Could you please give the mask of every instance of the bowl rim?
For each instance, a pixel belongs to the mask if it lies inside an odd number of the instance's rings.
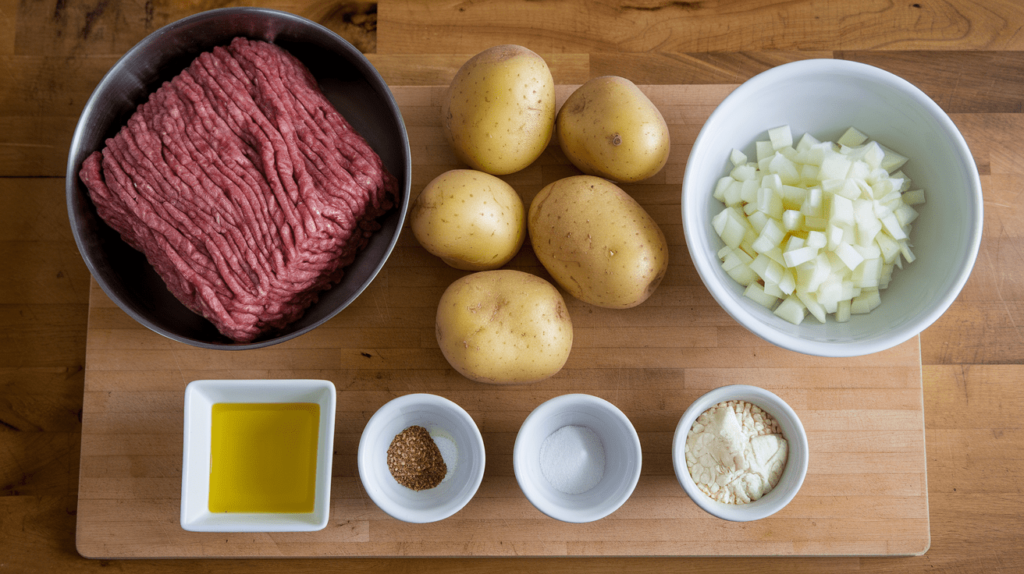
[[[370,498],[380,509],[393,518],[410,523],[427,523],[440,521],[449,517],[463,509],[474,497],[482,482],[486,465],[486,453],[482,435],[475,421],[460,405],[442,396],[428,393],[412,393],[395,398],[382,405],[371,417],[361,433],[357,451],[357,464],[359,477],[365,491]],[[381,490],[372,486],[373,477],[366,468],[371,456],[370,449],[375,447],[371,443],[369,435],[379,427],[390,421],[397,412],[418,405],[426,405],[453,413],[458,420],[463,422],[468,430],[472,442],[464,449],[460,447],[460,452],[471,452],[480,457],[479,470],[471,476],[469,487],[464,490],[462,496],[454,499],[444,510],[430,509],[419,510],[405,507],[382,494]]]
[[[809,464],[810,451],[806,432],[799,417],[787,402],[768,390],[750,385],[727,385],[707,392],[691,404],[682,415],[673,435],[672,450],[672,463],[679,484],[698,507],[715,517],[734,522],[754,521],[768,517],[786,507],[796,495],[804,482]],[[700,414],[721,402],[729,400],[743,400],[757,406],[777,419],[781,418],[777,413],[782,413],[797,431],[796,436],[785,436],[789,446],[789,454],[783,476],[792,472],[798,473],[794,488],[786,492],[778,491],[778,486],[759,500],[741,505],[720,503],[711,499],[698,489],[686,466],[684,448],[688,432]],[[794,450],[803,455],[797,458],[792,457]]]
[[[642,448],[637,431],[625,413],[611,402],[599,397],[583,393],[570,393],[549,399],[534,409],[525,419],[517,433],[513,450],[513,470],[520,488],[526,497],[537,510],[550,517],[567,523],[586,523],[604,518],[618,510],[631,496],[640,478],[642,466]],[[630,475],[627,487],[611,499],[612,503],[602,510],[593,508],[580,510],[551,505],[539,492],[527,478],[524,468],[527,454],[524,444],[526,431],[554,413],[573,407],[575,405],[584,405],[596,407],[611,417],[627,430],[626,438],[631,442],[636,453],[636,463],[634,472]]]
[[[126,51],[102,77],[91,93],[79,115],[69,149],[65,179],[65,199],[75,243],[92,277],[108,297],[127,314],[150,330],[174,341],[205,349],[236,351],[268,347],[296,338],[313,330],[330,320],[356,300],[374,281],[396,247],[407,217],[411,182],[411,150],[405,122],[390,87],[365,55],[343,37],[323,25],[293,13],[269,8],[243,6],[211,9],[193,14],[167,24],[152,32]],[[80,166],[75,162],[75,150],[81,147],[86,127],[84,120],[98,105],[105,87],[118,75],[137,54],[162,37],[180,28],[207,20],[214,20],[239,14],[260,15],[276,20],[289,21],[312,28],[333,38],[342,48],[355,56],[350,62],[374,84],[382,87],[383,103],[396,121],[402,144],[401,150],[404,160],[404,174],[392,174],[399,180],[398,217],[396,231],[366,281],[341,305],[316,322],[288,333],[247,343],[219,343],[200,340],[171,332],[157,325],[146,316],[124,307],[108,281],[98,270],[79,228],[75,224],[75,204],[77,193],[75,186]]]
[[[970,184],[966,191],[973,200],[975,210],[973,219],[968,219],[968,238],[967,259],[963,261],[954,281],[931,310],[896,330],[890,330],[857,342],[813,341],[778,331],[745,310],[720,288],[708,254],[701,251],[702,241],[697,231],[704,228],[703,216],[694,198],[708,198],[711,190],[694,189],[695,171],[688,169],[683,178],[681,208],[685,239],[690,257],[702,281],[712,296],[727,313],[741,325],[761,338],[782,348],[806,354],[827,357],[853,357],[883,351],[903,343],[925,330],[941,317],[959,295],[973,270],[981,244],[984,210],[980,177],[972,154],[961,132],[941,107],[918,87],[901,77],[877,67],[854,61],[818,58],[787,63],[772,68],[749,79],[724,98],[704,123],[694,142],[687,160],[687,166],[694,165],[702,143],[716,128],[717,119],[726,115],[735,102],[743,99],[748,92],[756,92],[784,77],[796,75],[843,74],[891,88],[910,98],[932,116],[949,137],[953,147],[964,162]]]

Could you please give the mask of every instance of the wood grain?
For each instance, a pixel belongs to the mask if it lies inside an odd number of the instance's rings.
[[[920,352],[918,339],[873,356],[826,360],[785,351],[750,336],[733,337],[740,329],[695,282],[679,225],[678,179],[692,135],[676,139],[664,176],[625,187],[662,225],[675,258],[660,288],[644,305],[630,310],[599,309],[568,297],[567,306],[577,335],[567,365],[553,378],[528,386],[490,386],[470,382],[450,368],[435,344],[433,323],[438,297],[458,273],[424,251],[407,232],[379,276],[355,304],[309,335],[260,351],[218,353],[177,344],[135,325],[93,285],[87,344],[77,538],[78,551],[89,557],[359,556],[670,555],[921,554],[929,544]],[[181,492],[182,409],[185,384],[198,378],[236,378],[246,369],[256,369],[268,378],[291,377],[298,366],[320,378],[328,376],[340,387],[333,462],[331,522],[323,532],[296,534],[205,534],[184,532],[177,522]],[[803,493],[779,514],[757,523],[729,524],[703,513],[679,488],[672,466],[672,434],[683,411],[704,392],[731,383],[756,384],[780,394],[802,418],[813,455]],[[634,420],[645,456],[641,480],[632,498],[610,518],[584,525],[568,525],[541,515],[518,490],[511,462],[516,432],[531,410],[546,400],[568,392],[585,392],[611,401]],[[480,425],[489,462],[477,496],[453,518],[430,525],[410,525],[390,518],[367,498],[355,461],[360,434],[372,414],[390,399],[414,391],[440,394],[465,408]],[[434,153],[441,136],[439,103],[444,87],[391,87],[409,125],[413,164],[437,172],[456,167],[450,153]],[[642,86],[666,117],[673,134],[700,123],[732,86]],[[540,174],[517,174],[506,179],[525,181],[524,202],[571,167],[553,146],[534,167]],[[911,490],[879,492],[865,485],[893,472],[915,487]],[[510,266],[547,276],[527,245]],[[574,86],[558,86],[556,97],[562,102]]]
[[[595,52],[727,52],[787,50],[929,49],[1020,50],[1024,45],[1019,25],[1024,17],[1024,6],[1012,0],[994,0],[981,5],[971,0],[940,0],[932,2],[895,2],[876,0],[852,3],[810,2],[781,3],[770,0],[750,0],[742,2],[672,2],[649,0],[624,3],[597,3],[582,11],[576,2],[566,1],[522,4],[513,9],[500,2],[460,3],[385,2],[379,7],[378,53],[425,53],[443,52],[475,53],[499,43],[521,43],[536,51]]]
[[[74,550],[89,284],[88,273],[58,229],[67,233],[63,196],[64,162],[75,119],[99,78],[120,55],[157,26],[198,11],[229,3],[128,0],[43,1],[0,0],[0,284],[0,334],[0,532],[0,563],[7,572],[277,572],[284,568],[296,572],[616,572],[775,573],[862,572],[1018,573],[1024,570],[1024,531],[1020,511],[1024,445],[1018,413],[1024,410],[1021,323],[1021,266],[1014,218],[1022,186],[1020,153],[1021,37],[1021,4],[1013,0],[922,0],[833,3],[818,0],[699,2],[700,18],[679,17],[690,4],[678,3],[656,12],[654,2],[602,3],[577,1],[537,4],[551,12],[543,18],[523,17],[520,3],[507,1],[406,3],[380,2],[375,31],[349,29],[365,5],[326,0],[262,1],[256,4],[310,16],[361,46],[392,85],[441,85],[468,56],[501,40],[525,44],[549,57],[575,63],[552,65],[559,83],[577,83],[594,76],[617,72],[643,84],[736,84],[774,64],[807,57],[836,57],[865,61],[909,78],[945,108],[965,133],[981,169],[987,210],[983,250],[968,286],[949,314],[921,335],[932,546],[918,558],[716,559],[366,559],[264,561],[256,560],[86,561]],[[325,375],[363,390],[376,388],[372,369],[338,369]],[[885,493],[911,493],[925,486],[898,475],[874,475],[872,484]],[[157,371],[132,377],[131,383],[156,388],[172,383]],[[413,392],[421,386],[420,377],[387,378],[390,390]],[[498,429],[515,425],[511,416],[488,419]],[[270,371],[254,368],[238,371],[239,376],[266,376]],[[715,327],[720,341],[745,334]],[[678,278],[679,287],[699,285],[697,277]],[[36,277],[29,289],[18,285],[21,275]],[[286,372],[301,376],[318,375],[298,368]],[[130,330],[131,320],[110,321]],[[642,381],[656,380],[647,370]]]

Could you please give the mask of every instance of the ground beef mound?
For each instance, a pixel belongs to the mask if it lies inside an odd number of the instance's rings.
[[[330,104],[307,69],[285,50],[268,43],[237,38],[228,45],[203,54],[180,74],[153,93],[103,149],[88,157],[79,173],[100,215],[132,247],[144,253],[174,295],[190,309],[211,321],[224,335],[237,342],[248,342],[297,320],[323,290],[340,281],[344,271],[380,225],[375,220],[394,206],[398,185],[369,145]]]

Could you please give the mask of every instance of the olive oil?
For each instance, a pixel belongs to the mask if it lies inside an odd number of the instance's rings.
[[[314,510],[320,406],[314,403],[218,403],[212,406],[210,490],[209,495],[209,511],[215,513],[308,513]]]

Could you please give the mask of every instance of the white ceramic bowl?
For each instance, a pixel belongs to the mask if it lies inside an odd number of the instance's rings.
[[[693,263],[707,288],[722,307],[743,326],[770,342],[793,351],[822,356],[858,356],[884,350],[912,338],[940,317],[959,294],[973,268],[982,235],[983,203],[978,171],[966,143],[953,122],[929,97],[907,81],[873,66],[841,60],[806,60],[778,66],[749,80],[728,96],[710,116],[695,141],[687,163],[682,192],[682,213],[685,237]],[[755,158],[754,141],[767,139],[767,129],[790,124],[795,140],[807,131],[819,139],[836,141],[850,125],[911,159],[903,168],[915,187],[925,189],[926,203],[919,206],[920,217],[914,222],[911,240],[917,261],[894,271],[889,288],[881,292],[882,305],[867,315],[856,315],[844,324],[830,319],[823,325],[810,316],[799,326],[792,325],[743,295],[743,288],[723,271],[716,254],[724,244],[713,229],[709,220],[725,206],[711,196],[717,180],[729,172],[729,154],[734,147]]]
[[[583,523],[598,520],[617,510],[631,495],[639,479],[642,461],[641,446],[637,433],[628,418],[616,407],[605,399],[583,394],[568,394],[551,399],[540,405],[526,418],[517,435],[514,447],[513,459],[516,478],[527,499],[539,510],[550,517],[566,522]],[[589,490],[580,494],[567,494],[556,489],[544,476],[541,464],[541,448],[545,440],[556,431],[567,426],[581,426],[591,429],[601,440],[605,457],[604,473],[599,483]]]
[[[771,392],[757,387],[745,385],[733,385],[718,388],[703,395],[685,411],[678,424],[673,438],[672,453],[673,464],[677,479],[690,498],[701,508],[716,517],[731,521],[750,521],[765,518],[784,508],[795,496],[801,487],[807,472],[809,457],[809,450],[806,433],[798,416],[786,402]],[[767,494],[758,500],[744,504],[726,504],[713,500],[698,489],[687,468],[684,449],[687,435],[699,415],[719,403],[730,400],[741,400],[757,406],[776,419],[788,444],[788,461],[778,484]]]
[[[358,468],[361,481],[368,494],[375,504],[392,517],[409,523],[426,523],[442,520],[461,510],[473,497],[482,481],[485,465],[485,453],[483,440],[477,425],[466,411],[448,399],[430,394],[411,394],[399,397],[385,404],[371,417],[362,433],[358,449]],[[457,459],[454,465],[447,458],[448,474],[438,487],[415,491],[399,484],[391,474],[387,464],[387,451],[396,435],[412,425],[422,426],[433,436],[447,439],[454,443],[457,450]]]
[[[283,380],[194,380],[186,387],[184,409],[184,442],[180,523],[184,530],[204,532],[283,532],[320,530],[326,526],[329,519],[331,475],[336,406],[336,389],[329,380]],[[319,405],[319,413],[314,510],[309,513],[210,513],[209,500],[211,468],[211,436],[212,406],[219,403],[315,403]]]

